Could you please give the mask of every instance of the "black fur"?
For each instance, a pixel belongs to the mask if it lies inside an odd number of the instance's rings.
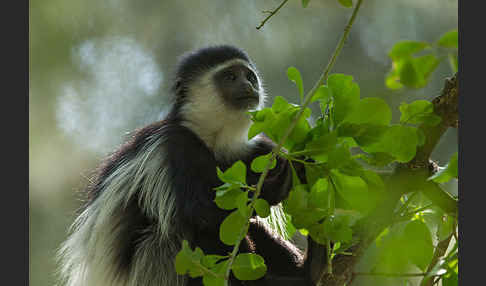
[[[224,170],[232,165],[235,161],[217,161],[214,155],[198,137],[188,129],[180,125],[177,121],[166,120],[148,126],[135,132],[133,138],[107,159],[100,171],[97,181],[102,183],[121,162],[135,156],[142,144],[152,136],[163,136],[167,138],[168,169],[170,173],[170,179],[176,193],[177,216],[180,220],[178,228],[183,229],[186,235],[191,237],[191,247],[200,246],[205,253],[227,255],[233,248],[224,244],[219,240],[219,225],[230,212],[218,208],[214,202],[215,191],[211,189],[223,184],[216,175],[216,165]],[[296,248],[280,238],[273,236],[265,226],[253,222],[250,227],[248,237],[241,243],[240,252],[256,252],[264,257],[269,271],[266,279],[254,283],[261,283],[253,285],[267,285],[269,277],[273,275],[278,277],[280,285],[293,285],[295,277],[302,277],[303,270],[302,266],[303,256]],[[126,231],[120,238],[120,271],[130,266],[130,257],[133,253],[137,243],[145,234],[138,230],[145,229],[156,222],[147,217],[135,202],[122,212],[123,219],[119,223],[130,224],[125,227]],[[289,165],[283,158],[279,158],[276,168],[270,171],[263,187],[262,198],[266,199],[272,205],[278,204],[286,197],[291,186],[289,179]],[[270,140],[266,139],[257,143],[251,152],[241,159],[248,167],[253,158],[270,152],[274,146]],[[256,184],[259,176],[247,167],[247,183]],[[91,194],[94,201],[101,190],[99,183],[90,189]],[[194,279],[189,285],[202,285],[199,279]],[[282,284],[285,280],[283,276],[287,276],[290,284]],[[240,281],[235,281],[233,285],[239,285]]]

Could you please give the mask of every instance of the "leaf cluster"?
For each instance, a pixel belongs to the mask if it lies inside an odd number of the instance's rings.
[[[416,41],[403,41],[396,43],[390,51],[388,55],[392,61],[392,68],[386,77],[385,82],[386,86],[393,90],[401,89],[405,86],[409,88],[420,88],[425,87],[431,74],[444,59],[447,58],[453,72],[457,72],[458,68],[457,49],[458,51],[458,30],[454,29],[442,35],[436,42],[432,43]]]

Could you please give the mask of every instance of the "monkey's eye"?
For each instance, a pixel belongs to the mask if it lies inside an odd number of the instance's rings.
[[[228,80],[232,81],[236,80],[236,76],[233,72],[229,71],[228,71],[224,73],[224,76],[226,80]]]
[[[257,80],[255,75],[251,72],[250,71],[247,75],[247,80],[251,82],[254,86],[257,82]]]

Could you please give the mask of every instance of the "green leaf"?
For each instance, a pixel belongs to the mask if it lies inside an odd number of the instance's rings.
[[[417,134],[418,142],[418,146],[423,146],[425,144],[426,138],[426,137],[422,129],[421,128],[417,128]]]
[[[341,5],[347,8],[351,8],[353,6],[352,1],[353,0],[338,0]]]
[[[344,144],[339,144],[329,152],[327,165],[329,169],[338,169],[347,164],[351,161],[351,154],[349,148],[349,147]]]
[[[362,177],[363,173],[365,170],[361,164],[355,159],[350,156],[348,160],[343,164],[339,165],[338,170],[342,173],[346,175],[353,176],[357,176]]]
[[[313,208],[309,206],[309,193],[306,189],[306,185],[300,185],[293,188],[289,194],[288,198],[284,202],[283,204],[285,212],[291,215],[292,219],[292,224],[298,229],[307,227],[315,223],[324,217],[327,213],[327,209]]]
[[[292,214],[292,222],[296,228],[307,228],[317,223],[327,215],[328,215],[328,209],[320,208],[312,208],[308,209],[303,209],[298,212]]]
[[[458,59],[457,54],[451,53],[449,53],[448,56],[449,63],[451,67],[453,73],[456,73],[458,70]]]
[[[328,238],[333,241],[347,242],[351,241],[352,237],[352,230],[350,227],[350,219],[348,215],[330,215],[323,223],[323,228],[326,230],[325,235]],[[311,235],[312,237],[312,232]]]
[[[322,162],[326,162],[328,158],[328,154],[337,143],[337,132],[332,132],[323,135],[314,139],[306,144],[305,149],[310,157],[315,160]]]
[[[365,98],[359,101],[359,103],[356,107],[342,122],[346,122],[360,124],[388,125],[390,122],[392,117],[392,113],[387,103],[383,100],[379,98],[369,97],[370,98]]]
[[[304,167],[305,169],[305,173],[307,184],[311,187],[318,179],[327,177],[329,172],[327,168],[324,167],[326,166],[320,165],[307,165],[307,163]]]
[[[191,268],[192,264],[191,255],[192,251],[190,250],[189,245],[187,240],[184,240],[183,243],[182,248],[177,254],[175,260],[175,269],[178,274],[183,275]]]
[[[362,159],[367,163],[374,166],[383,167],[395,161],[395,157],[394,157],[387,153],[381,152],[375,152],[377,153],[372,153],[359,157]]]
[[[455,222],[454,218],[448,215],[445,215],[442,220],[438,227],[437,234],[439,241],[441,241],[449,237],[454,230]]]
[[[287,74],[288,78],[296,84],[298,88],[301,102],[301,105],[303,102],[304,93],[303,86],[303,82],[301,76],[301,75],[298,69],[294,67],[289,67],[287,71]]]
[[[329,189],[328,191],[329,184],[328,179],[319,178],[314,184],[311,189],[311,191],[309,197],[309,206],[311,207],[327,209],[330,203],[329,200]]]
[[[355,108],[359,105],[360,99],[360,90],[358,85],[353,82],[353,77],[348,75],[340,74],[333,74],[329,76],[327,83],[330,89],[331,89],[331,93],[334,99],[333,118],[334,123],[337,125],[347,116],[354,111]]]
[[[406,271],[410,269],[408,247],[408,241],[403,236],[403,225],[399,224],[382,232],[376,242],[378,251],[378,254],[376,259],[377,263],[374,270],[378,272],[395,273],[406,273]]]
[[[235,277],[240,280],[256,280],[263,277],[266,273],[267,267],[264,262],[264,259],[260,255],[251,253],[240,253],[235,259],[232,267],[232,271]]]
[[[286,99],[281,96],[276,96],[274,100],[274,102],[271,108],[272,111],[276,114],[285,111],[291,107],[294,105],[292,105],[286,101]]]
[[[203,269],[198,265],[204,256],[203,251],[197,246],[194,252],[190,249],[188,241],[184,239],[183,243],[182,248],[176,256],[175,261],[175,269],[178,274],[183,275],[189,272],[190,277],[195,278],[203,275],[204,273]]]
[[[261,110],[254,112],[250,113],[252,122],[254,123],[250,126],[250,128],[248,132],[248,138],[249,140],[262,132],[266,132],[276,119],[276,116],[274,112],[273,107],[271,108],[265,108]],[[276,102],[278,97],[278,95],[275,100]],[[272,134],[266,134],[270,136]]]
[[[438,45],[447,48],[453,48],[457,49],[458,47],[458,31],[459,30],[455,29],[445,33],[445,34],[441,36],[437,43]]]
[[[220,239],[224,244],[229,245],[234,245],[246,235],[248,228],[247,222],[247,218],[242,215],[240,211],[236,210],[226,217],[222,223],[221,223],[219,235],[220,235]]]
[[[408,41],[402,41],[397,43],[396,43],[390,51],[389,53],[389,57],[394,61],[396,61],[400,59],[408,57],[429,47],[431,46],[426,42]]]
[[[338,131],[339,137],[352,137],[359,146],[368,146],[374,143],[379,142],[388,129],[388,127],[381,125],[365,124],[343,123],[338,127]]]
[[[286,207],[286,211],[290,214],[296,213],[303,209],[307,208],[308,204],[308,197],[309,193],[305,190],[305,185],[298,185],[293,188],[289,193],[285,206]]]
[[[452,273],[448,275],[445,275],[442,279],[442,286],[457,286],[458,284],[458,274],[456,273]]]
[[[401,83],[400,82],[399,69],[397,68],[398,64],[397,63],[393,63],[393,67],[392,69],[387,75],[385,79],[385,84],[389,89],[393,90],[397,90],[403,88],[403,84]]]
[[[421,88],[427,85],[429,76],[433,72],[440,62],[441,61],[432,54],[428,54],[421,57],[410,59],[405,59],[399,71],[400,77],[400,82],[408,87],[415,88]]]
[[[236,162],[233,165],[225,171],[223,172],[218,168],[217,167],[217,172],[218,178],[222,181],[226,183],[241,183],[246,184],[246,165],[240,160]]]
[[[248,192],[242,192],[236,199],[236,204],[242,216],[247,217],[251,216],[250,215],[250,209],[247,203],[248,203]]]
[[[275,142],[279,142],[284,135],[291,124],[291,123],[295,118],[300,109],[299,107],[292,104],[288,104],[287,108],[278,112],[273,112],[273,119],[270,121],[265,121],[265,125],[262,130]],[[301,118],[300,118],[284,144],[284,148],[290,151],[293,147],[302,143],[306,140],[308,134],[311,128],[306,118],[308,118],[311,114],[311,110],[308,108],[306,108],[303,113]],[[281,105],[279,108],[283,108],[283,104],[278,104]]]
[[[432,241],[431,235],[429,230],[425,223],[419,220],[414,220],[407,224],[404,230],[404,240],[407,241],[407,248],[409,255],[409,260],[423,271],[425,271],[433,256],[434,247]]]
[[[458,153],[456,152],[451,158],[448,164],[442,169],[432,176],[428,178],[428,180],[432,180],[438,183],[443,183],[448,181],[453,178],[458,178]]]
[[[319,101],[325,104],[331,99],[331,93],[329,88],[325,85],[321,85],[316,91],[311,100],[311,102]]]
[[[254,159],[251,164],[251,170],[255,172],[259,173],[263,172],[265,168],[269,162],[272,156],[272,152],[269,153],[265,155],[259,156]],[[273,158],[270,168],[271,169],[275,168],[276,164],[276,160],[277,159]]]
[[[308,5],[310,1],[311,0],[302,0],[302,4],[303,8],[306,8]]]
[[[331,179],[335,186],[338,193],[352,208],[362,212],[368,211],[371,206],[371,201],[370,203],[369,196],[368,187],[366,183],[362,178],[355,176],[350,176],[343,174],[337,170],[331,170]]]
[[[224,277],[219,277],[208,274],[208,275],[203,276],[203,285],[206,286],[223,286],[225,285],[225,281]]]
[[[227,258],[227,256],[215,255],[205,255],[202,259],[202,265],[210,269],[214,268],[220,260]]]
[[[257,199],[255,202],[255,210],[260,217],[264,218],[269,216],[270,214],[270,206],[266,200],[262,199]]]
[[[226,272],[227,267],[229,263],[229,260],[225,260],[220,262],[215,265],[215,266],[211,267],[211,270],[216,273],[220,275],[221,276],[216,276],[209,274],[203,276],[203,284],[206,286],[223,286],[225,281],[224,276]],[[207,255],[210,256],[217,256],[215,255]]]
[[[395,157],[397,161],[405,163],[413,159],[416,153],[416,148],[419,143],[417,133],[415,127],[399,125],[392,125],[386,131],[378,142],[370,145],[371,146],[362,146],[363,150],[369,153],[387,153]]]
[[[326,231],[327,231],[324,226],[323,223],[317,223],[308,227],[308,231],[310,236],[314,241],[323,245],[326,245],[328,240],[327,236],[326,235]]]
[[[415,67],[413,62],[411,59],[405,61],[399,73],[400,73],[400,82],[406,86],[411,87],[416,87],[420,86],[421,80],[419,73],[419,72]]]
[[[232,189],[222,194],[219,192],[216,193],[216,196],[214,200],[217,206],[222,209],[227,210],[231,210],[237,208],[236,199],[244,192],[239,189]]]
[[[399,108],[401,112],[400,122],[402,123],[421,124],[425,124],[430,126],[434,126],[438,124],[442,119],[438,115],[434,114],[434,108],[432,103],[426,100],[417,100],[409,104],[403,103],[402,102]]]
[[[420,71],[424,81],[425,83],[422,85],[425,86],[430,75],[440,63],[440,59],[439,59],[433,54],[430,54],[419,57],[413,59],[414,63],[416,69]]]

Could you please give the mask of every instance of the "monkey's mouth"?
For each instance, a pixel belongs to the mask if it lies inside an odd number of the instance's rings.
[[[259,100],[259,96],[257,95],[246,95],[244,96],[238,97],[237,100],[240,101],[245,101],[250,102],[254,101],[258,102]]]
[[[259,96],[257,95],[244,95],[246,96],[241,96],[237,98],[236,97],[239,106],[242,108],[247,109],[253,108],[259,105]]]

